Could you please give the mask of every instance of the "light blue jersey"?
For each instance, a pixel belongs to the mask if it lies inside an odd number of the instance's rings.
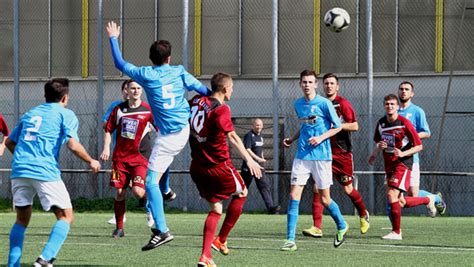
[[[102,122],[105,123],[107,122],[112,112],[115,107],[125,101],[117,100],[111,103],[104,114],[102,118]]]
[[[61,179],[58,161],[61,146],[71,138],[79,141],[77,133],[79,123],[77,118],[73,111],[65,108],[57,103],[46,103],[33,108],[21,117],[20,121],[8,137],[16,144],[13,156],[11,179],[20,178],[30,178],[45,181],[56,181]]]
[[[184,96],[186,90],[199,90],[203,85],[197,79],[186,71],[182,65],[174,66],[167,64],[159,66],[153,66],[137,67],[132,64],[128,63],[124,65],[123,72],[142,86],[146,93],[153,115],[155,121],[162,135],[178,132],[187,125],[190,114],[190,109],[187,101]]]
[[[413,124],[415,129],[417,133],[424,132],[431,134],[430,131],[429,126],[427,122],[425,113],[422,108],[410,102],[409,106],[403,109],[401,107],[398,111],[398,114],[406,118]],[[413,162],[415,163],[419,162],[419,157],[418,153],[413,156]]]
[[[294,106],[297,116],[300,121],[300,135],[298,141],[298,145],[296,158],[303,160],[332,160],[331,146],[329,138],[323,141],[321,144],[314,146],[309,143],[308,138],[315,136],[319,136],[330,130],[332,128],[337,128],[341,127],[341,123],[331,101],[317,94],[314,99],[308,101],[303,97],[295,101]]]

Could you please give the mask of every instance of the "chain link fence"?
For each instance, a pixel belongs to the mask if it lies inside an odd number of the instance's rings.
[[[93,156],[98,157],[101,150],[99,117],[112,101],[121,99],[120,86],[125,77],[114,68],[107,37],[100,44],[98,37],[103,31],[99,21],[118,21],[122,27],[121,46],[125,60],[138,65],[149,64],[148,49],[153,39],[167,39],[173,44],[172,63],[183,64],[207,85],[213,72],[226,71],[235,77],[233,98],[230,102],[238,134],[242,137],[249,130],[251,118],[264,118],[266,169],[273,170],[273,163],[278,160],[281,171],[290,171],[296,148],[273,147],[273,138],[277,138],[280,145],[283,137],[292,135],[299,127],[292,103],[302,95],[298,82],[299,73],[304,69],[314,69],[321,74],[332,72],[339,75],[341,86],[340,94],[350,100],[356,111],[360,128],[353,136],[355,171],[368,171],[367,159],[374,129],[369,129],[369,115],[373,118],[372,125],[384,114],[382,100],[386,94],[396,93],[399,83],[405,80],[413,81],[415,88],[414,102],[425,110],[433,137],[423,142],[424,149],[421,153],[421,171],[468,172],[472,176],[438,175],[423,174],[421,188],[430,191],[441,191],[447,199],[449,215],[474,215],[474,209],[468,204],[473,202],[474,190],[472,185],[473,159],[473,127],[474,35],[468,33],[474,26],[474,0],[373,1],[373,62],[374,72],[373,99],[369,98],[367,85],[366,2],[342,0],[329,1],[311,0],[294,1],[288,0],[271,1],[189,0],[188,27],[183,27],[183,10],[185,1],[166,0],[116,1],[87,0],[79,1],[65,1],[37,0],[33,6],[27,1],[18,1],[18,20],[19,46],[15,47],[14,0],[0,0],[0,110],[11,129],[15,125],[17,109],[20,115],[44,101],[43,84],[50,77],[64,76],[71,79],[71,100],[69,108],[75,111],[80,121],[79,138]],[[206,205],[199,198],[194,185],[186,172],[190,161],[189,148],[177,157],[172,166],[171,186],[180,195],[170,206],[192,210],[206,210]],[[94,175],[78,172],[63,174],[72,197],[100,198],[113,196],[114,192],[108,185],[109,173]],[[384,213],[385,198],[382,175],[359,175],[359,188],[366,202],[372,198],[374,213]],[[327,31],[322,21],[325,11],[337,6],[346,9],[351,16],[351,26],[340,34]],[[289,189],[289,173],[268,173],[276,200],[285,208]],[[272,9],[274,1],[278,3],[278,63],[272,62],[272,28]],[[61,167],[65,169],[85,169],[85,165],[66,150],[61,151]],[[263,210],[264,206],[258,191],[253,183],[245,210]],[[332,196],[347,214],[353,211],[352,205],[335,183]],[[11,196],[8,170],[1,173],[0,197],[7,198]],[[311,212],[310,184],[300,205],[303,212]],[[278,88],[274,88],[271,77],[274,64],[278,64],[279,73]],[[0,168],[10,168],[11,155],[6,153],[0,160]],[[15,71],[19,72],[19,99],[15,98]],[[278,133],[272,126],[275,109],[279,120]],[[380,157],[374,170],[384,170]],[[235,167],[240,168],[241,162],[233,153]],[[183,47],[183,33],[187,33],[187,48]],[[104,84],[98,83],[98,73],[103,73]],[[280,99],[273,99],[273,90],[278,90]],[[273,159],[274,149],[279,150],[279,159]],[[20,56],[15,67],[15,48]],[[371,115],[368,106],[372,100],[374,109]],[[110,169],[110,163],[105,163],[103,168]],[[97,93],[102,86],[104,95]],[[102,51],[105,60],[99,60]],[[318,93],[323,94],[319,85]]]

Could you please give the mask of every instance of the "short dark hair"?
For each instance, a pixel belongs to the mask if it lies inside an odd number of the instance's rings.
[[[66,78],[56,78],[50,80],[45,84],[44,88],[45,94],[45,98],[47,103],[55,103],[60,102],[63,97],[68,94],[69,94],[69,80]]]
[[[408,81],[404,81],[399,84],[399,89],[401,85],[407,84],[411,86],[412,90],[413,93],[414,91],[414,86],[412,82]]]
[[[211,86],[212,92],[218,92],[222,91],[224,87],[226,82],[232,78],[230,74],[220,72],[215,74],[214,74],[211,79]]]
[[[121,86],[121,91],[123,91],[125,89],[129,82],[129,80],[125,80],[125,82],[124,80]]]
[[[386,95],[384,98],[384,104],[387,101],[392,100],[396,100],[397,104],[399,104],[399,100],[397,96],[394,94],[388,94],[390,95]]]
[[[300,82],[301,82],[303,77],[306,76],[314,76],[316,81],[317,79],[317,75],[315,71],[313,70],[305,69],[307,70],[303,70],[300,74]]]
[[[338,83],[338,78],[335,74],[331,73],[328,73],[324,75],[322,79],[324,81],[326,79],[331,78],[335,78]]]
[[[136,81],[132,79],[128,79],[126,82],[127,87],[128,87],[130,83],[135,82],[136,82]]]
[[[155,66],[160,66],[164,64],[165,60],[171,55],[171,45],[169,41],[163,40],[158,40],[160,41],[156,41],[151,45],[149,53],[149,57],[153,64],[157,65]]]

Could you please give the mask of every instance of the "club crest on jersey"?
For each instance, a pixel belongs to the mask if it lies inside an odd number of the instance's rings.
[[[137,117],[140,119],[145,119],[145,116],[143,115],[138,115]]]
[[[388,181],[389,183],[393,183],[398,184],[398,180],[399,182],[398,178],[397,178],[393,176],[389,178]]]

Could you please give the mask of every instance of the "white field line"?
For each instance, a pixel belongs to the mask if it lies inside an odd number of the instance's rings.
[[[437,254],[442,253],[453,254],[451,253],[458,254],[464,252],[474,252],[474,248],[464,247],[460,247],[424,246],[396,244],[401,241],[386,241],[389,242],[397,242],[392,244],[372,244],[360,242],[351,242],[350,237],[344,244],[342,248],[350,246],[352,247],[347,250],[356,251],[367,251],[367,249],[358,249],[353,247],[358,247],[362,246],[367,247],[382,248],[379,250],[372,250],[370,251],[387,252],[392,253],[396,252],[401,253],[433,253]],[[118,242],[114,244],[108,243],[99,243],[75,242],[70,239],[75,238],[82,238],[76,234],[73,236],[69,237],[69,243],[68,241],[63,245],[68,245],[89,246],[93,245],[100,246],[130,246],[130,244],[122,244]],[[284,240],[282,239],[263,238],[243,237],[232,237],[228,239],[230,240],[266,242],[272,242],[280,244],[283,244]],[[314,243],[333,244],[331,242],[314,239],[312,240],[297,240],[297,244],[306,243]],[[175,237],[175,239],[196,239],[201,240],[202,236],[192,235],[180,235]],[[229,248],[244,249],[256,249],[254,250],[262,249],[262,246],[250,247],[252,246],[234,246],[230,245]],[[150,236],[148,235],[126,234],[126,237],[144,237],[144,245]],[[37,244],[37,243],[44,244],[47,242],[26,242],[24,243]],[[393,248],[402,249],[410,249],[408,250],[393,250]],[[35,233],[38,234],[42,234],[46,235],[50,232],[46,232],[42,233]],[[275,244],[274,248],[279,250],[279,246]],[[390,249],[392,250],[383,250],[383,248]],[[268,246],[263,248],[268,249]],[[97,237],[103,237],[102,235]],[[301,248],[299,245],[299,251]],[[111,241],[112,237],[110,237]]]

